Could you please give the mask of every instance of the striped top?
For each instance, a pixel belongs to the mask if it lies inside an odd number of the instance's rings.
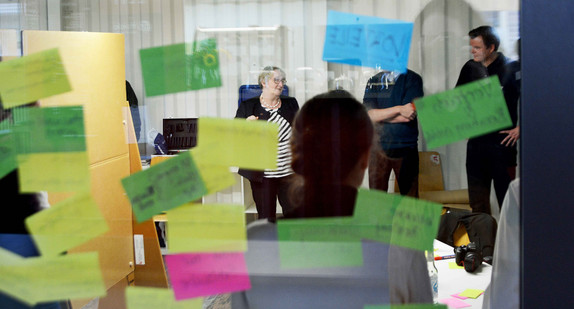
[[[293,174],[290,164],[291,164],[291,149],[290,151],[291,126],[287,120],[278,113],[278,109],[271,109],[264,107],[271,115],[267,121],[270,123],[277,123],[279,126],[278,143],[277,166],[276,170],[266,169],[264,172],[264,177],[269,178],[276,178],[288,176]]]

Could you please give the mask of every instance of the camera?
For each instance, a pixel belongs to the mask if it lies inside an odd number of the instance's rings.
[[[474,272],[481,265],[483,261],[483,257],[480,249],[475,242],[471,242],[467,245],[459,246],[454,249],[455,257],[455,261],[457,265],[462,266],[464,265],[464,269],[468,272]]]

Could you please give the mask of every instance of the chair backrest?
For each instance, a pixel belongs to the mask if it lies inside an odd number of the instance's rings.
[[[241,85],[239,89],[239,94],[238,105],[239,107],[240,103],[246,100],[260,95],[262,91],[260,86],[257,84],[253,84],[249,85]],[[281,94],[285,96],[289,96],[289,89],[287,85],[284,85],[283,90]]]
[[[430,191],[444,191],[444,186],[443,175],[442,171],[440,155],[438,152],[432,151],[423,151],[419,153],[419,192]]]

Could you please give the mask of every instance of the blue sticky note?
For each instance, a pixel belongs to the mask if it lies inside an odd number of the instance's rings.
[[[323,57],[324,61],[341,63],[353,65],[370,67],[392,71],[406,72],[413,27],[413,23],[402,21],[333,11],[329,11],[328,15]]]

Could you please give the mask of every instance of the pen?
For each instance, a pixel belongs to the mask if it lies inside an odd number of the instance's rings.
[[[450,259],[455,258],[455,255],[449,255],[445,256],[438,256],[434,257],[434,260],[439,260]]]

